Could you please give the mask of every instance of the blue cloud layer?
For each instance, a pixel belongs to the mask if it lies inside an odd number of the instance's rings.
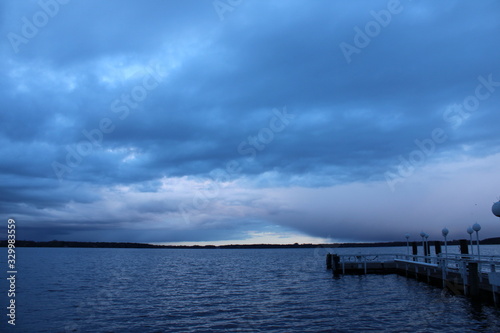
[[[200,241],[242,239],[250,232],[277,225],[321,238],[377,240],[396,237],[373,232],[354,211],[348,227],[330,228],[348,218],[325,205],[317,212],[283,206],[265,193],[279,193],[283,197],[300,195],[303,203],[315,199],[319,192],[301,191],[331,189],[332,201],[343,195],[335,189],[344,186],[383,184],[375,194],[388,209],[377,212],[379,221],[393,221],[394,191],[420,177],[428,188],[435,188],[434,173],[422,177],[422,173],[444,164],[451,170],[465,160],[478,160],[470,172],[480,176],[500,151],[498,132],[500,92],[500,49],[494,39],[500,32],[498,1],[467,2],[395,1],[359,1],[352,4],[338,1],[289,1],[241,2],[222,12],[209,1],[150,1],[144,4],[132,1],[84,1],[45,0],[28,2],[4,1],[0,6],[2,25],[0,101],[1,203],[3,213],[25,221],[27,237],[44,239],[61,238],[83,240]],[[422,153],[417,142],[429,142],[437,128],[447,138],[435,143],[431,154]],[[356,47],[348,62],[341,45]],[[399,10],[377,23],[395,5]],[[494,199],[499,194],[485,190],[485,197]],[[115,206],[122,200],[129,204],[119,209]],[[397,231],[414,228],[411,222]],[[365,195],[354,190],[353,197]],[[376,33],[366,28],[378,26]],[[276,112],[290,116],[277,118]]]

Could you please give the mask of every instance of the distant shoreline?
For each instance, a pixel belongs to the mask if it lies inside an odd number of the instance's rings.
[[[44,247],[59,248],[63,247],[80,248],[140,248],[173,249],[256,249],[261,248],[265,249],[284,248],[315,248],[319,247],[328,248],[341,248],[364,247],[397,247],[406,246],[406,241],[388,242],[358,243],[337,243],[315,244],[247,244],[215,245],[157,245],[142,243],[118,242],[83,242],[61,241],[56,240],[47,242],[27,241],[18,240],[15,247]],[[484,239],[479,242],[484,245],[491,245],[500,244],[500,237]],[[0,240],[0,247],[7,247],[7,240]],[[448,241],[448,245],[459,245],[458,240]],[[421,242],[417,241],[417,244],[421,245]],[[431,245],[435,241],[430,241]]]

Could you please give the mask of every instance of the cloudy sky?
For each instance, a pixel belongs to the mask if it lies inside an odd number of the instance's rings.
[[[245,0],[141,1],[53,0],[26,1],[1,1],[0,88],[0,210],[4,220],[16,218],[19,239],[39,240],[116,241],[192,244],[324,242],[329,241],[379,241],[402,240],[407,232],[416,240],[421,230],[437,240],[443,227],[448,227],[452,238],[467,238],[466,228],[476,222],[482,224],[481,238],[500,236],[500,220],[491,214],[491,204],[500,198],[500,43],[500,1],[435,1]]]

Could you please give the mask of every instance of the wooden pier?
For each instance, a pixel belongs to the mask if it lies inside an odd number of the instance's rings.
[[[332,270],[334,275],[358,274],[397,274],[445,288],[454,294],[465,295],[479,301],[490,302],[496,305],[500,302],[500,257],[485,256],[441,254],[434,256],[427,255],[379,254],[370,255],[360,254],[327,254],[326,262],[327,268]]]

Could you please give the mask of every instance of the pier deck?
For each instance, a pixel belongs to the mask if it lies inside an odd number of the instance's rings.
[[[397,274],[442,287],[453,293],[469,296],[473,299],[497,304],[500,299],[499,289],[500,283],[500,257],[464,255],[450,255],[428,256],[393,254],[380,254],[374,255],[352,254],[343,255],[327,254],[327,268],[332,270],[334,275],[355,274]]]

